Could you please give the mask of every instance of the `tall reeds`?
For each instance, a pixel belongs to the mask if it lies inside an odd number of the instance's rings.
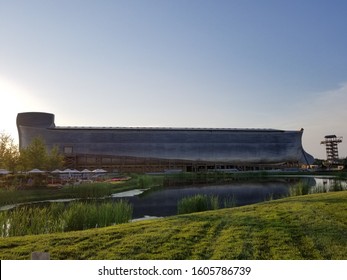
[[[216,210],[222,208],[231,208],[236,206],[236,200],[234,196],[222,199],[217,195],[207,195],[197,194],[197,195],[186,197],[178,201],[177,206],[178,214],[184,214],[212,210]]]
[[[131,205],[126,201],[122,200],[114,203],[110,202],[98,203],[73,202],[66,206],[62,204],[53,203],[46,207],[19,207],[12,210],[0,212],[0,236],[4,237],[29,235],[69,231],[76,230],[82,230],[90,228],[103,227],[121,223],[126,223],[131,219],[133,210]]]
[[[0,213],[0,229],[2,238],[3,237],[13,236],[30,235],[57,232],[61,227],[61,222],[59,218],[53,216],[53,212],[49,208],[43,207],[44,208],[34,207],[21,207],[14,210],[7,211],[7,212],[4,211]]]
[[[299,181],[299,182],[290,187],[289,192],[289,196],[294,196],[307,195],[309,193],[310,189],[310,188],[309,184],[303,181]]]
[[[64,228],[66,231],[77,230],[81,230],[91,228],[110,226],[110,225],[124,223],[128,222],[132,217],[132,206],[126,201],[121,200],[115,203],[107,202],[102,203],[98,204],[94,203],[94,204],[82,202],[76,202],[71,204],[66,210],[63,214],[62,217],[64,224]]]
[[[199,195],[201,194],[189,197],[186,197],[179,201],[177,206],[178,210],[178,214],[184,214],[188,213],[205,211],[210,210],[210,198],[206,195]]]
[[[289,196],[297,196],[310,194],[315,193],[335,192],[339,191],[343,191],[347,189],[346,182],[342,180],[338,179],[333,179],[328,182],[324,184],[320,184],[315,186],[310,186],[307,182],[303,181],[300,181],[289,188]]]

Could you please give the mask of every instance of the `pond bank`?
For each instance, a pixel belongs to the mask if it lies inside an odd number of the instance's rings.
[[[75,185],[64,186],[60,188],[53,188],[49,187],[43,188],[32,188],[16,190],[17,189],[0,189],[0,206],[4,206],[29,202],[33,202],[49,200],[66,199],[75,199],[98,198],[112,195],[113,194],[140,188],[142,189],[149,188],[162,184],[162,177],[156,176],[152,178],[147,175],[132,174],[130,179],[126,181],[114,182],[107,182],[87,183],[74,186]]]

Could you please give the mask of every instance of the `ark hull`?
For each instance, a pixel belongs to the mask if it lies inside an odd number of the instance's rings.
[[[303,150],[301,138],[304,130],[292,131],[269,129],[229,129],[187,128],[109,128],[75,127],[61,127],[54,125],[54,114],[33,112],[31,113],[20,113],[17,117],[17,124],[21,148],[28,146],[32,139],[39,136],[43,138],[48,149],[57,146],[68,157],[74,157],[85,158],[85,163],[92,157],[109,158],[109,161],[119,163],[121,159],[130,159],[136,162],[170,161],[177,162],[202,162],[210,164],[253,165],[288,163],[298,163],[311,164],[314,158]]]

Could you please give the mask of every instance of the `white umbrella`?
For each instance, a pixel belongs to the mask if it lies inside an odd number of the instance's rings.
[[[84,179],[89,179],[92,173],[92,171],[88,169],[85,169],[80,172],[80,174],[81,172]]]
[[[62,171],[58,169],[56,169],[50,173],[57,174],[62,173]]]
[[[82,173],[91,173],[92,171],[88,169],[85,169],[80,172]]]
[[[71,173],[74,171],[70,169],[66,169],[61,172],[63,173]]]
[[[96,169],[91,172],[95,173],[106,173],[107,171],[103,169]]]
[[[11,172],[5,169],[0,169],[0,175],[6,175],[10,173],[11,173]]]
[[[39,169],[33,169],[29,171],[28,172],[28,173],[35,174],[41,174],[46,172]]]
[[[81,172],[75,169],[66,169],[61,172],[63,174],[68,174],[69,177],[76,177],[76,173],[77,174]]]

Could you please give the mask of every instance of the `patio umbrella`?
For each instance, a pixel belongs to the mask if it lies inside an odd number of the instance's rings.
[[[37,168],[33,169],[29,171],[28,172],[28,173],[33,174],[41,174],[46,172],[39,169],[35,169]]]
[[[85,169],[80,172],[82,173],[91,173],[92,171],[88,169]]]
[[[70,169],[66,169],[61,172],[63,174],[68,174],[68,176],[70,179],[73,175],[74,174],[78,173],[80,171],[76,170]]]
[[[107,171],[103,169],[96,169],[91,172],[95,173],[106,173]]]
[[[11,172],[5,169],[0,169],[0,175],[6,175],[10,173],[11,173]]]
[[[63,173],[71,173],[74,171],[71,169],[66,169],[61,172]]]
[[[87,179],[91,178],[90,177],[93,172],[92,171],[88,169],[85,169],[81,171],[83,178]]]

